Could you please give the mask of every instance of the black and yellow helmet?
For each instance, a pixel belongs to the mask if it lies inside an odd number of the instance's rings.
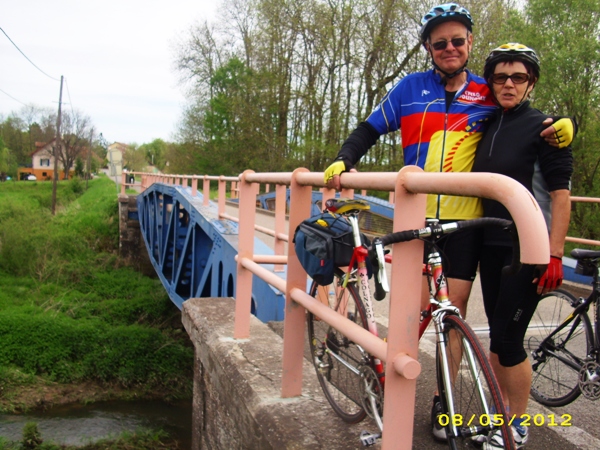
[[[422,43],[426,42],[433,28],[442,23],[448,21],[456,21],[464,24],[470,33],[472,32],[473,22],[469,11],[465,8],[455,3],[446,3],[433,7],[428,13],[424,15],[421,21],[421,26],[419,34]]]
[[[484,67],[484,77],[487,81],[494,72],[496,65],[501,62],[521,62],[531,71],[531,75],[536,79],[539,79],[540,75],[540,61],[534,50],[522,44],[516,43],[506,43],[492,50],[486,59]]]

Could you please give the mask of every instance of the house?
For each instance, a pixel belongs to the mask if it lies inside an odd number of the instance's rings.
[[[129,145],[117,142],[116,142],[107,146],[107,156],[109,172],[108,175],[111,176],[115,176],[120,178],[123,168],[123,164],[125,157],[125,153]]]
[[[55,139],[47,143],[39,142],[35,143],[36,150],[31,154],[32,160],[31,167],[22,167],[18,169],[18,179],[23,180],[27,175],[32,174],[36,176],[38,181],[41,180],[51,180],[54,174],[54,146],[56,141]],[[59,177],[60,179],[64,178],[63,167],[59,159],[58,163]]]
[[[56,140],[53,140],[48,143],[38,142],[35,143],[36,150],[31,154],[32,162],[30,167],[21,167],[18,171],[18,179],[23,180],[30,174],[35,175],[38,181],[47,180],[52,180],[54,173],[54,147]],[[59,158],[58,163],[59,179],[64,179],[64,172],[62,163]],[[81,150],[80,156],[86,162],[89,150],[88,147]],[[90,156],[100,164],[101,160],[93,151]],[[74,173],[73,167],[69,172],[69,179]]]

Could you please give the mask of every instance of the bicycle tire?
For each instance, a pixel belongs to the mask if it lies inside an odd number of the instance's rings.
[[[593,344],[593,334],[591,322],[586,312],[582,312],[578,316],[573,318],[570,324],[548,339],[573,311],[577,301],[576,297],[566,290],[559,289],[542,296],[528,330],[528,336],[526,340],[526,348],[532,364],[532,381],[530,393],[536,401],[547,406],[564,406],[574,401],[581,393],[578,382],[579,378],[579,369],[590,354]]]
[[[456,450],[470,448],[477,444],[475,440],[478,436],[483,439],[491,432],[492,428],[500,428],[506,449],[516,449],[508,421],[500,389],[484,349],[470,326],[460,317],[448,314],[443,320],[445,335],[444,344],[451,376],[455,373],[451,388],[451,398],[442,374],[443,365],[439,346],[436,355],[436,362],[438,386],[443,413],[449,421],[445,427],[449,449]],[[499,414],[505,419],[492,425],[493,414]],[[454,415],[452,418],[449,405],[450,399],[454,407]],[[453,331],[457,338],[450,341],[449,337]],[[453,419],[457,427],[457,434],[452,428]],[[472,349],[469,353],[466,348]]]
[[[342,418],[345,422],[353,424],[362,421],[366,416],[366,412],[363,406],[361,376],[353,372],[331,355],[331,351],[354,367],[367,364],[372,366],[372,358],[346,337],[311,313],[307,312],[308,337],[311,357],[321,387],[326,398],[337,415]],[[333,285],[327,287],[319,286],[313,282],[309,294],[314,297],[320,291],[336,288],[334,295],[326,294],[326,300],[331,308],[339,312],[362,327],[367,329],[367,321],[364,307],[358,293],[355,283],[348,283],[345,289],[341,287],[343,272],[336,269]],[[342,298],[347,298],[346,312],[341,311],[343,303]]]

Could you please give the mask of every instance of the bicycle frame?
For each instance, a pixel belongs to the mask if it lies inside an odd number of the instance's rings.
[[[436,331],[436,340],[437,350],[441,356],[444,388],[448,394],[447,398],[450,417],[455,417],[456,411],[452,396],[453,387],[452,372],[449,365],[448,356],[445,351],[446,341],[446,333],[443,326],[443,319],[446,314],[460,315],[458,308],[450,304],[448,286],[443,270],[441,258],[437,251],[431,251],[428,256],[428,264],[424,265],[423,273],[427,275],[430,295],[430,301],[427,309],[423,312],[422,319],[419,329],[419,340],[433,318]],[[483,387],[475,369],[476,365],[473,355],[473,350],[467,341],[463,341],[468,355],[469,369],[477,383],[477,388],[480,393],[480,398],[484,398]],[[455,436],[461,435],[458,429],[454,424],[451,429]],[[482,403],[482,408],[488,416],[490,412],[486,404]]]
[[[580,302],[571,313],[564,320],[561,324],[557,327],[542,341],[538,347],[545,353],[551,354],[555,358],[574,369],[578,371],[583,367],[585,361],[575,355],[569,353],[572,359],[566,359],[560,353],[556,353],[552,350],[556,347],[552,344],[554,336],[569,326],[571,326],[569,333],[565,340],[568,340],[575,331],[581,320],[579,315],[588,312],[592,304],[596,305],[593,331],[594,333],[591,344],[591,353],[585,356],[587,360],[594,360],[598,359],[600,348],[598,331],[599,325],[599,317],[598,299],[600,295],[600,283],[595,279],[593,291],[588,298]]]
[[[435,323],[438,350],[441,356],[444,387],[449,394],[449,408],[451,416],[455,416],[455,407],[452,400],[452,375],[447,355],[445,351],[446,339],[446,332],[443,327],[443,319],[446,314],[460,315],[458,308],[450,304],[448,286],[443,270],[441,257],[437,251],[433,250],[428,254],[428,263],[423,265],[423,274],[427,275],[428,281],[430,300],[428,307],[423,313],[419,329],[419,341],[433,318]],[[357,215],[348,215],[347,218],[352,226],[355,248],[343,284],[344,288],[350,280],[350,276],[355,270],[360,284],[359,293],[365,308],[369,331],[378,337],[378,331],[373,310],[373,301],[368,279],[368,271],[366,263],[368,252],[362,245]],[[481,394],[479,398],[484,398],[483,387],[475,369],[476,365],[472,349],[466,341],[465,348],[468,353],[469,369],[477,383],[477,388]],[[373,358],[374,366],[383,390],[385,381],[383,365],[380,360]],[[375,413],[374,417],[381,431],[383,427],[382,419]],[[374,395],[370,395],[372,411],[376,411]],[[358,375],[358,370],[348,367],[347,363],[338,358],[337,359]],[[460,435],[458,428],[454,425],[452,430],[456,437]],[[488,416],[490,412],[484,402],[482,408]],[[386,256],[386,262],[391,263],[391,257]]]

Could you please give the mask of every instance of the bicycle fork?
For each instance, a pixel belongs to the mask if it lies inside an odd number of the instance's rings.
[[[447,348],[450,344],[449,332],[443,324],[443,316],[448,313],[460,315],[456,307],[451,306],[441,308],[433,312],[437,341],[437,351],[442,365],[441,370],[442,381],[445,392],[447,411],[452,429],[452,435],[457,437],[462,436],[472,436],[482,433],[481,427],[474,427],[460,428],[454,425],[454,419],[456,416],[456,408],[454,404],[454,400],[453,391],[454,387],[453,380],[456,376],[452,371],[448,357]],[[484,389],[479,376],[472,349],[468,341],[463,339],[460,343],[462,349],[461,352],[466,352],[468,368],[455,367],[457,373],[461,370],[467,370],[474,381],[475,380],[480,399],[485,399],[485,394]],[[490,417],[490,412],[487,404],[482,402],[481,407],[486,417]],[[462,361],[462,355],[459,361]]]

